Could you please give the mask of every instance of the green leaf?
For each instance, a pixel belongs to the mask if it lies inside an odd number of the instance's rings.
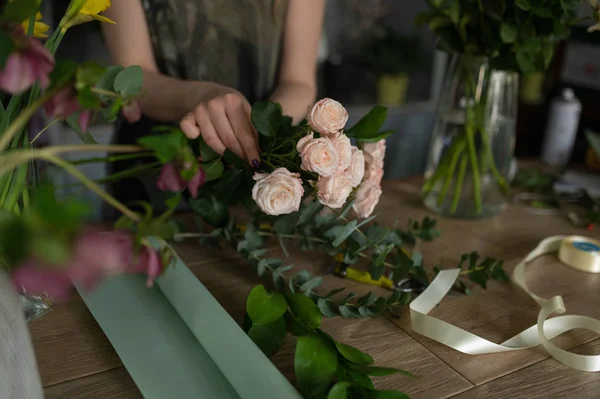
[[[228,149],[226,149],[223,155],[224,160],[228,163],[238,168],[245,168],[248,166],[245,161],[240,158]]]
[[[527,11],[531,10],[531,7],[530,0],[515,0],[515,5],[525,11]]]
[[[264,245],[264,238],[260,235],[255,223],[247,223],[245,232],[244,233],[244,237],[248,244],[253,250]],[[281,262],[280,259],[276,261]]]
[[[518,32],[517,27],[511,24],[507,23],[503,23],[501,26],[500,31],[500,36],[503,42],[503,43],[510,44],[514,43],[517,39],[518,35]]]
[[[296,225],[301,225],[310,221],[325,207],[318,201],[313,201],[309,203],[304,203],[302,204],[298,213],[299,215]]]
[[[263,285],[257,285],[250,293],[247,299],[246,309],[249,316],[255,325],[264,325],[271,324],[284,315],[287,309],[287,304],[283,295],[279,293],[268,293]]]
[[[36,13],[41,3],[41,0],[18,0],[16,1],[9,1],[5,6],[1,16],[3,20],[13,22],[19,24],[26,20]]]
[[[220,179],[222,176],[224,171],[224,167],[222,162],[220,158],[216,158],[210,162],[201,164],[201,166],[205,174],[205,182],[207,182]]]
[[[449,26],[451,26],[453,22],[449,17],[445,16],[440,16],[433,18],[429,23],[429,27],[431,30],[435,30]]]
[[[78,136],[83,143],[88,144],[98,144],[98,143],[93,136],[91,132],[87,129],[84,133],[80,128],[78,119],[79,117],[79,113],[76,113],[69,116],[66,120],[67,123],[73,130]]]
[[[336,372],[338,365],[338,360],[337,353],[330,341],[325,338],[313,333],[309,335],[299,337],[296,346],[294,365],[294,369],[296,377],[300,386],[304,390],[310,390],[310,394],[316,394],[325,390],[330,384]]]
[[[384,139],[396,133],[396,130],[386,130],[384,131],[380,131],[370,136],[361,138],[357,138],[356,140],[361,143],[375,143]]]
[[[273,228],[278,236],[288,234],[292,234],[296,228],[297,222],[300,216],[298,212],[295,212],[287,215],[278,216],[273,224]]]
[[[281,106],[273,102],[258,102],[252,106],[252,121],[257,131],[262,135],[268,137],[272,137],[279,133],[283,124],[283,116]]]
[[[212,150],[205,142],[200,136],[198,139],[199,152],[203,162],[209,162],[219,157],[219,154]]]
[[[320,311],[316,304],[309,298],[299,293],[294,293],[286,296],[287,302],[292,313],[301,324],[311,329],[317,329],[321,324],[322,320],[322,316]]]
[[[0,253],[2,257],[1,261],[8,263],[8,266],[17,266],[26,259],[29,253],[31,242],[31,232],[26,225],[23,219],[17,216],[1,210],[0,217]]]
[[[344,358],[353,363],[360,365],[368,365],[373,364],[374,361],[372,357],[356,348],[339,342],[335,342],[335,345],[338,351]]]
[[[379,105],[374,107],[371,111],[364,116],[351,128],[345,131],[346,135],[357,139],[358,140],[364,140],[377,135],[377,133],[383,125],[387,116],[387,108]]]
[[[286,323],[284,317],[282,317],[267,325],[253,325],[250,329],[248,333],[249,336],[265,355],[269,357],[278,351],[282,346],[285,340],[287,329]]]
[[[352,369],[371,376],[378,377],[383,377],[396,374],[401,374],[405,376],[413,378],[417,378],[415,375],[407,371],[399,369],[382,367],[373,366],[357,365],[354,364],[350,366]]]
[[[136,97],[141,93],[143,86],[143,71],[141,67],[137,65],[133,65],[126,68],[117,74],[114,80],[114,87],[115,91],[125,97]]]
[[[319,276],[314,278],[303,284],[299,288],[301,292],[305,293],[313,290],[321,285],[323,281],[323,278]]]
[[[97,88],[110,91],[115,91],[114,86],[115,80],[117,76],[120,72],[124,70],[124,66],[111,66],[106,68],[103,74],[96,84]]]
[[[229,220],[229,212],[227,206],[216,198],[213,193],[204,193],[195,199],[189,199],[188,202],[192,210],[197,214],[205,221],[213,227],[222,227],[226,226]]]
[[[98,95],[93,92],[89,86],[87,86],[78,91],[77,95],[77,99],[80,105],[85,109],[91,110],[100,108],[102,104],[100,99]]]
[[[187,139],[184,133],[178,129],[174,129],[166,133],[152,134],[144,136],[137,140],[137,143],[144,148],[154,151],[156,156],[161,163],[168,163],[173,161],[183,148],[187,146]]]
[[[458,24],[460,19],[461,13],[460,5],[460,1],[454,1],[453,0],[452,5],[448,11],[446,13],[451,20],[454,24]]]
[[[470,280],[475,283],[479,285],[486,290],[487,286],[487,276],[485,272],[483,271],[473,271],[475,272],[470,272],[468,275]]]
[[[360,314],[356,308],[352,306],[348,306],[342,305],[343,306],[339,306],[338,310],[339,310],[341,316],[345,318],[360,318]]]
[[[240,169],[230,169],[225,172],[221,178],[214,187],[215,192],[218,194],[222,194],[226,197],[229,198],[238,187],[241,183],[243,178],[243,171]]]
[[[341,230],[332,244],[335,248],[339,246],[355,231],[358,224],[357,220],[352,220],[352,221],[345,225],[342,230]]]
[[[337,313],[335,307],[331,301],[324,298],[319,298],[317,302],[317,305],[322,314],[323,315],[327,317],[333,317],[337,316]]]
[[[87,62],[78,66],[75,73],[75,86],[77,90],[80,90],[94,86],[98,83],[103,76],[105,72],[106,68],[94,62]]]
[[[337,383],[330,389],[330,390],[326,399],[346,399],[348,398],[347,393],[348,388],[352,385],[350,382],[342,381]]]
[[[0,68],[4,68],[6,62],[9,56],[16,50],[16,46],[11,37],[6,32],[2,31],[0,34]]]

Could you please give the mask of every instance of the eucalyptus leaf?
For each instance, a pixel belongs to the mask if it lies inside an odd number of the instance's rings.
[[[114,80],[114,88],[117,93],[127,97],[134,97],[140,95],[143,85],[143,71],[141,67],[137,65],[133,65],[124,69],[117,74]]]

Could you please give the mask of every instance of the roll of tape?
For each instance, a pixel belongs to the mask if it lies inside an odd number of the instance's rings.
[[[572,268],[590,273],[600,273],[600,241],[585,237],[579,236],[569,236],[564,239],[561,244],[558,255],[561,262]]]

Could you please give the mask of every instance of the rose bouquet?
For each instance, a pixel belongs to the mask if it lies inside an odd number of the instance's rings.
[[[245,329],[257,345],[269,356],[280,348],[289,330],[296,338],[295,371],[299,387],[305,396],[335,398],[355,394],[364,397],[405,397],[402,393],[377,391],[369,377],[393,374],[401,370],[374,367],[372,357],[334,339],[319,328],[323,317],[372,317],[409,302],[412,296],[394,289],[387,298],[370,293],[359,297],[350,292],[344,299],[336,300],[343,288],[326,293],[318,292],[323,277],[314,277],[304,270],[292,275],[282,258],[267,257],[266,242],[271,237],[278,240],[287,255],[287,242],[296,241],[306,250],[320,249],[339,260],[339,275],[352,275],[362,281],[383,286],[388,282],[416,281],[425,286],[430,281],[419,252],[413,248],[417,241],[436,238],[435,221],[425,218],[421,223],[410,221],[406,230],[375,225],[373,213],[380,197],[386,137],[393,132],[381,130],[387,109],[377,106],[351,128],[346,129],[348,114],[341,104],[328,98],[320,101],[309,110],[307,119],[295,126],[276,103],[261,102],[253,105],[251,119],[259,135],[262,163],[255,170],[228,150],[218,155],[200,139],[189,141],[179,129],[165,125],[129,146],[97,144],[87,126],[94,119],[114,120],[119,114],[133,121],[141,115],[135,99],[142,94],[142,68],[105,67],[89,63],[57,62],[52,55],[71,26],[93,20],[112,23],[99,14],[110,5],[109,1],[73,0],[60,23],[51,35],[38,12],[39,0],[9,2],[0,15],[0,36],[5,45],[0,48],[0,89],[10,95],[0,109],[0,206],[0,253],[4,269],[10,273],[17,289],[23,293],[43,295],[55,302],[67,301],[75,285],[90,290],[103,280],[119,274],[146,274],[148,287],[173,263],[174,253],[168,242],[193,238],[205,247],[218,247],[224,241],[239,251],[265,282],[249,293]],[[166,212],[158,213],[144,202],[136,212],[107,193],[97,181],[91,180],[73,164],[60,157],[67,152],[110,152],[110,157],[78,160],[78,164],[90,162],[109,162],[140,157],[157,159],[148,167],[105,177],[104,182],[156,170],[158,189],[165,193]],[[59,200],[56,187],[46,178],[34,179],[35,161],[47,162],[63,169],[123,214],[112,230],[92,227],[85,224],[87,204],[74,200]],[[464,275],[484,287],[488,279],[505,279],[500,262],[488,259],[479,262],[477,253],[463,256]],[[64,120],[82,138],[82,145],[35,147],[36,141],[51,125]],[[186,232],[173,213],[180,202],[186,200],[199,219],[195,230]],[[28,132],[28,120],[41,108],[51,121],[39,131]],[[346,269],[360,260],[369,262],[369,272]],[[232,215],[239,209],[246,210],[237,221]],[[160,243],[159,247],[150,243],[149,237]],[[459,289],[469,292],[463,282]]]

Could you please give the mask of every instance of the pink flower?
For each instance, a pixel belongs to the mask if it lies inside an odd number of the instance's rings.
[[[308,113],[307,120],[310,126],[316,131],[324,135],[337,133],[344,128],[348,119],[348,114],[345,108],[338,102],[329,98],[325,98],[316,103]]]
[[[64,303],[68,300],[73,291],[73,284],[68,274],[65,270],[45,265],[35,261],[30,260],[25,263],[15,270],[11,276],[13,284],[18,292],[36,295],[46,295],[53,301],[57,303]]]
[[[365,161],[363,151],[352,145],[352,151],[351,162],[346,172],[351,179],[353,188],[358,186],[361,182],[365,174]]]
[[[381,187],[366,179],[359,187],[357,191],[353,209],[358,218],[366,218],[370,216],[378,203],[382,193]]]
[[[365,155],[365,159],[367,164],[367,169],[371,166],[381,169],[384,167],[384,161],[386,149],[386,144],[385,139],[379,141],[376,143],[367,143],[363,145],[363,151]]]
[[[312,133],[299,140],[297,144],[297,149],[302,160],[301,169],[308,171],[313,172],[325,177],[331,176],[337,171],[339,163],[339,156],[332,141],[324,137],[315,139]]]
[[[147,287],[150,288],[154,285],[154,282],[158,276],[159,277],[162,272],[163,268],[162,262],[158,253],[155,249],[148,246],[144,246],[139,256],[137,264],[131,269],[131,273],[143,273],[147,274]]]
[[[352,157],[352,146],[349,138],[342,132],[340,132],[333,136],[328,137],[333,143],[334,147],[338,154],[338,171],[343,171],[347,169],[350,165]]]
[[[48,116],[55,119],[65,119],[74,113],[81,110],[79,118],[79,126],[82,131],[87,131],[92,116],[92,112],[88,110],[83,110],[77,99],[77,93],[73,87],[67,87],[57,92],[49,101],[44,104],[44,108]]]
[[[26,35],[20,25],[15,31],[12,38],[17,48],[15,52],[11,53],[8,57],[3,68],[0,71],[0,89],[11,94],[18,94],[22,93],[31,87],[35,82],[39,82],[42,88],[46,88],[49,84],[49,78],[48,76],[54,67],[54,60],[51,53],[42,45],[40,41]]]
[[[141,108],[138,102],[137,101],[133,101],[122,108],[122,113],[127,122],[132,123],[138,122],[141,118],[142,114],[141,112]]]
[[[384,169],[373,167],[369,167],[365,173],[365,180],[373,183],[377,185],[380,185],[383,178],[384,173]]]
[[[270,174],[266,174],[256,173],[253,178],[256,182],[252,191],[252,197],[264,214],[273,215],[277,215],[288,214],[299,210],[300,205],[304,190],[299,174],[291,172],[285,168],[278,168]]]
[[[317,197],[320,203],[330,208],[334,209],[341,208],[346,202],[353,189],[352,184],[352,179],[346,172],[339,172],[334,175],[329,177],[320,177],[316,185],[317,191]]]
[[[180,175],[175,164],[170,163],[163,166],[157,181],[157,186],[161,191],[170,192],[179,192],[187,187],[193,199],[197,197],[199,188],[205,183],[205,173],[201,168],[188,183]]]

